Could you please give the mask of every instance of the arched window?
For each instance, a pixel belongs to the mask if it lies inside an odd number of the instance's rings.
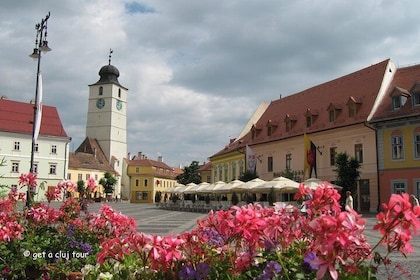
[[[100,96],[103,95],[103,88],[101,85],[99,88],[99,94]]]

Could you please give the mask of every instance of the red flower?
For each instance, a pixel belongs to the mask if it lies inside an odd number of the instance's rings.
[[[404,253],[408,253],[412,252],[412,247],[410,243],[411,237],[411,228],[416,235],[419,228],[420,230],[420,222],[418,218],[420,213],[419,207],[415,207],[412,209],[408,194],[404,193],[405,194],[392,194],[389,203],[382,203],[383,212],[380,212],[377,216],[378,223],[374,227],[375,230],[379,230],[383,236],[381,243],[387,245],[388,250],[400,250]]]
[[[19,185],[22,186],[26,186],[30,188],[31,190],[35,190],[35,189],[37,185],[37,174],[35,173],[29,173],[27,174],[21,174],[19,178]]]

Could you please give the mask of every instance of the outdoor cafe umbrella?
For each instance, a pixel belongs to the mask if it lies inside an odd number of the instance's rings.
[[[185,185],[179,183],[179,184],[176,185],[171,191],[171,193],[182,193],[183,191],[186,187]]]
[[[250,192],[252,187],[265,183],[266,181],[263,180],[258,178],[254,178],[256,179],[253,179],[237,186],[235,186],[232,188],[232,192]]]
[[[334,188],[341,191],[342,187],[331,183],[325,180],[320,179],[316,178],[310,178],[306,180],[301,183],[304,184],[305,187],[309,187],[311,189],[316,189],[322,185],[325,184],[331,185]]]
[[[232,192],[233,188],[236,186],[243,184],[245,182],[243,182],[239,180],[234,180],[229,183],[220,184],[215,186],[212,191],[214,193],[219,193],[226,194]]]
[[[164,190],[161,192],[166,193],[174,193],[175,189],[176,189],[183,186],[185,187],[186,186],[180,183],[177,183],[175,186],[169,189]]]
[[[299,186],[300,184],[290,179],[281,176],[269,181],[268,181],[262,184],[251,187],[251,192],[258,193],[270,192],[273,187],[275,191],[280,192],[296,192],[299,190]]]
[[[199,192],[205,188],[211,184],[206,182],[205,182],[201,182],[203,183],[198,184],[196,190],[195,188],[195,193],[201,193]]]
[[[191,194],[195,193],[197,188],[198,188],[198,185],[192,182],[188,184],[187,184],[185,189],[183,191],[184,194]]]
[[[208,186],[201,188],[196,191],[199,193],[213,193],[213,189],[216,187],[223,185],[227,184],[226,183],[222,181],[218,181],[212,184],[209,184]]]

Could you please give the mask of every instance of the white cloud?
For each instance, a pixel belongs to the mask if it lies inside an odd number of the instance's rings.
[[[315,1],[267,1],[161,0],[127,1],[123,0],[21,1],[5,0],[0,11],[0,46],[2,50],[0,73],[0,94],[19,101],[30,101],[35,93],[36,64],[28,58],[34,46],[35,25],[51,10],[48,28],[48,41],[53,51],[43,56],[41,66],[43,77],[45,103],[57,107],[67,132],[74,140],[72,146],[76,148],[85,135],[88,85],[97,82],[99,69],[108,62],[109,49],[113,49],[112,64],[120,70],[120,83],[129,89],[128,96],[128,149],[133,153],[140,151],[152,158],[161,155],[169,165],[188,164],[194,160],[203,161],[221,149],[240,132],[262,100],[270,101],[302,90],[389,58],[402,65],[420,62],[419,27],[415,25],[420,4],[414,1],[358,1],[347,2],[327,0]]]

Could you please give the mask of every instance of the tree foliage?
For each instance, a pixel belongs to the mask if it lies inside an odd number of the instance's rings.
[[[247,170],[243,172],[242,172],[239,177],[239,181],[240,180],[244,182],[247,182],[256,178],[258,178],[258,176],[256,172],[252,172],[248,170]]]
[[[85,190],[85,182],[83,180],[79,180],[78,182],[77,180],[77,190],[79,193],[83,193]]]
[[[104,191],[106,194],[110,194],[114,192],[114,187],[117,182],[117,180],[112,173],[108,172],[107,171],[104,175],[104,177],[100,179],[99,184],[103,186],[104,187]]]
[[[359,170],[361,166],[357,159],[344,152],[345,153],[338,153],[336,157],[335,167],[337,168],[333,170],[337,173],[337,179],[335,183],[343,188],[341,192],[342,199],[345,199],[345,194],[347,190],[354,194],[356,193],[357,186],[357,182],[360,176],[360,172]]]
[[[200,166],[198,161],[194,161],[188,166],[184,167],[183,172],[184,170],[183,174],[177,175],[176,180],[180,183],[186,185],[190,183],[194,183],[197,184],[201,183],[201,179],[198,169],[199,171]]]

